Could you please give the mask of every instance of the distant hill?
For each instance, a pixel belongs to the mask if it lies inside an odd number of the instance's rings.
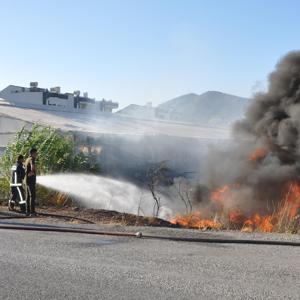
[[[170,119],[200,124],[204,125],[205,124],[215,126],[228,126],[238,119],[242,118],[249,103],[250,99],[240,97],[215,91],[209,91],[200,95],[194,94],[189,94],[178,97],[168,101],[158,106],[158,109],[161,113],[160,119],[164,117]]]
[[[237,120],[242,118],[251,99],[236,96],[216,91],[209,91],[200,95],[192,93],[175,98],[163,103],[155,108],[149,108],[148,106],[134,105],[130,105],[119,112],[119,113],[129,115],[138,118],[153,118],[198,124],[207,126],[228,127]]]
[[[129,105],[123,109],[119,110],[117,113],[137,118],[146,119],[155,119],[156,117],[156,108],[149,106],[145,106],[133,104],[131,104]]]

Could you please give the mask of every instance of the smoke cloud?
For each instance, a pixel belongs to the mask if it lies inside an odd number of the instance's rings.
[[[234,141],[232,146],[223,150],[212,149],[205,165],[203,181],[206,187],[213,189],[227,184],[238,186],[238,194],[230,200],[234,202],[229,205],[238,207],[242,211],[251,213],[251,209],[265,211],[272,208],[282,197],[282,185],[291,180],[298,180],[300,173],[299,163],[300,159],[300,61],[300,50],[289,53],[278,62],[274,71],[269,76],[268,91],[255,94],[253,101],[245,114],[245,118],[234,125],[233,132]],[[206,204],[202,197],[196,197],[196,201]]]

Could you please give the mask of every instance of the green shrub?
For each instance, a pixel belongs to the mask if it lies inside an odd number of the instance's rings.
[[[75,150],[75,146],[72,135],[64,134],[50,127],[45,127],[35,124],[29,129],[23,127],[16,135],[14,140],[9,144],[7,146],[6,150],[0,160],[0,199],[7,199],[9,195],[10,190],[9,186],[11,167],[16,161],[17,156],[21,154],[27,157],[30,149],[33,147],[37,148],[39,153],[37,161],[37,165],[38,175],[66,172],[77,172],[100,173],[100,168],[95,158],[90,154],[79,153]],[[44,195],[50,196],[48,192],[43,192]]]

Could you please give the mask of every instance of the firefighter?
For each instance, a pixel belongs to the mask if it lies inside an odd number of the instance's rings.
[[[38,154],[37,149],[33,148],[30,151],[30,155],[27,159],[25,163],[25,173],[26,195],[26,215],[29,216],[29,215],[34,216],[36,215],[35,209],[36,191],[36,159]]]
[[[16,163],[11,169],[11,184],[10,182],[11,190],[11,196],[9,200],[8,206],[9,210],[13,210],[16,204],[19,204],[21,211],[25,211],[25,201],[23,185],[22,184],[25,177],[25,171],[23,163],[24,163],[24,159],[23,155],[19,155]]]

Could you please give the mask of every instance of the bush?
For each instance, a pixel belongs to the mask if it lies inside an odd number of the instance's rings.
[[[33,147],[37,148],[39,153],[37,161],[37,165],[38,175],[66,172],[77,172],[100,173],[100,167],[93,156],[91,154],[77,153],[75,149],[75,145],[71,135],[64,134],[50,127],[45,127],[35,124],[30,130],[24,127],[17,133],[15,139],[7,146],[6,150],[0,160],[0,194],[1,198],[7,199],[9,195],[10,191],[9,187],[11,167],[16,161],[17,156],[22,153],[26,158],[30,150]],[[43,192],[42,194],[49,196],[49,192]],[[39,198],[40,202],[44,200]]]

